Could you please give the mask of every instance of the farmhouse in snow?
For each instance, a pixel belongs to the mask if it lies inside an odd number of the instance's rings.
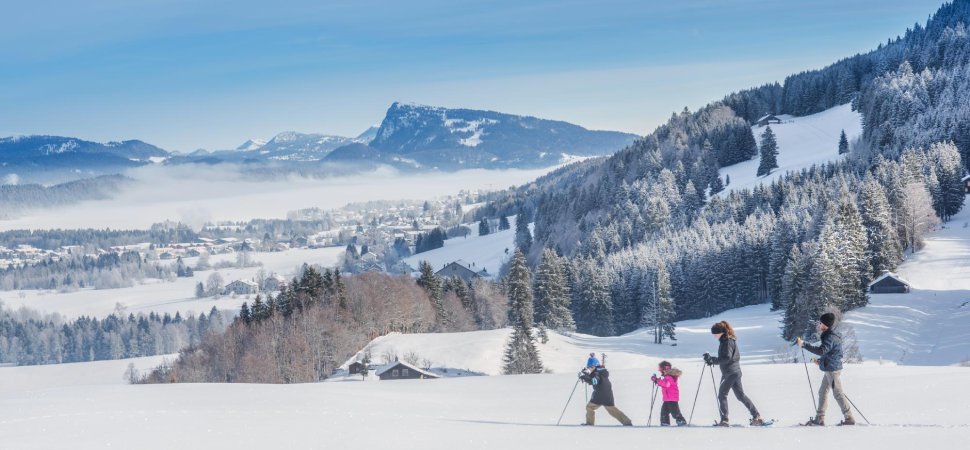
[[[870,283],[868,288],[870,293],[875,294],[900,293],[908,293],[910,290],[910,284],[908,282],[892,272],[887,271],[882,275],[871,283]]]
[[[434,274],[443,278],[458,277],[467,282],[471,282],[473,279],[488,276],[487,270],[476,271],[473,269],[474,264],[470,265],[462,260],[458,260],[448,264]]]
[[[756,120],[755,124],[762,127],[772,124],[780,124],[781,120],[776,116],[772,114],[768,114]]]
[[[224,295],[230,295],[234,294],[239,295],[244,295],[255,294],[259,292],[259,287],[257,283],[247,280],[235,280],[226,285],[224,289]]]
[[[416,379],[435,379],[440,377],[435,374],[416,367],[404,361],[397,361],[388,365],[377,374],[380,380]]]

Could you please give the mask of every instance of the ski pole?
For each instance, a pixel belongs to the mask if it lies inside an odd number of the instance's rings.
[[[856,410],[863,418],[867,423],[871,425],[871,423],[861,411],[849,397],[843,393],[843,394],[850,403]]]
[[[803,359],[803,362],[810,389],[813,405],[814,409],[818,404],[815,397],[815,392],[811,380],[807,364],[807,361],[804,348],[802,346],[801,351]]]
[[[655,402],[657,395],[658,385],[654,383],[654,388],[652,392],[651,401],[650,412],[648,418],[648,427],[653,425],[652,424],[652,413],[654,409]]]
[[[695,398],[693,402],[691,412],[688,423],[688,427],[692,423],[692,419],[694,412],[696,408],[696,403],[698,398],[701,385],[704,378],[703,376],[705,369],[707,365],[706,363],[702,363],[702,368],[697,388],[695,391]]]
[[[559,418],[556,425],[559,426],[568,406],[571,401],[571,400],[580,381],[578,378],[567,400],[567,401]]]
[[[714,399],[715,399],[716,410],[719,415],[720,407],[720,402],[718,397],[718,393],[717,384],[715,381],[715,378],[713,372],[713,367],[711,367],[710,372],[712,383]]]

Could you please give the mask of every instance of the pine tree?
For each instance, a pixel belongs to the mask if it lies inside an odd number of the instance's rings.
[[[665,337],[671,340],[676,340],[675,333],[675,303],[671,293],[671,285],[670,278],[664,263],[661,260],[658,264],[656,277],[657,281],[656,285],[659,311],[657,316],[658,320],[656,326],[655,336],[657,344],[662,344]]]
[[[889,203],[882,186],[875,179],[869,178],[863,182],[859,196],[859,207],[863,225],[867,235],[866,258],[872,266],[872,274],[877,276],[886,271],[894,270],[902,259],[902,247],[899,241],[892,219]]]
[[[544,249],[542,259],[537,269],[534,285],[535,313],[536,322],[548,328],[556,330],[575,330],[575,324],[570,307],[570,292],[562,262],[553,249]]]
[[[436,315],[436,322],[441,328],[448,322],[442,299],[442,284],[440,278],[435,274],[433,269],[428,261],[420,261],[419,268],[420,275],[416,282],[421,287],[427,292],[431,301],[433,309]]]
[[[206,296],[205,287],[203,283],[199,281],[196,285],[195,290],[195,297],[198,298],[202,298]]]
[[[768,175],[774,169],[778,168],[777,158],[778,152],[778,148],[776,138],[769,125],[767,126],[761,137],[760,150],[761,159],[757,171],[758,176]]]
[[[504,358],[503,373],[508,374],[526,374],[543,372],[542,365],[532,333],[534,311],[531,284],[531,276],[525,260],[525,256],[520,250],[516,250],[512,260],[508,276],[506,281],[509,301],[509,321],[512,327],[512,334],[506,345]]]
[[[511,227],[507,217],[504,214],[500,216],[498,228],[501,232],[501,230],[509,230]]]
[[[515,241],[516,247],[524,253],[528,253],[532,244],[532,235],[528,227],[529,221],[524,210],[520,210],[516,217],[516,230]]]
[[[249,307],[246,301],[240,306],[240,311],[239,318],[244,324],[249,325],[252,321],[252,315]]]
[[[579,290],[576,294],[574,301],[578,302],[577,313],[575,317],[578,331],[599,336],[610,336],[615,333],[613,307],[610,295],[611,294],[607,277],[601,266],[586,262],[582,266],[578,275]]]
[[[849,151],[849,145],[846,134],[844,129],[843,129],[840,136],[838,146],[838,154],[842,155],[843,154],[847,154]]]
[[[725,188],[725,184],[723,180],[722,180],[720,176],[717,176],[712,179],[710,186],[710,195],[712,196],[718,193],[723,191]]]
[[[484,218],[480,220],[479,225],[479,236],[484,236],[490,234],[490,229],[488,221],[486,218]]]

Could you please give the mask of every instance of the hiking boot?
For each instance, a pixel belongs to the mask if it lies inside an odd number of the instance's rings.
[[[728,421],[726,420],[721,420],[721,421],[715,424],[714,426],[719,427],[729,427],[730,425]]]
[[[749,424],[752,426],[760,426],[764,425],[764,421],[761,416],[756,417],[751,419]]]
[[[668,427],[671,425],[668,423],[661,423],[660,426],[663,427]]]
[[[802,424],[804,426],[825,426],[824,421],[824,417],[820,416],[817,416]]]
[[[686,426],[687,424],[688,423],[684,420],[678,420],[677,422],[677,426],[680,427]]]
[[[851,426],[856,424],[856,423],[853,417],[849,416],[839,423],[838,426]]]

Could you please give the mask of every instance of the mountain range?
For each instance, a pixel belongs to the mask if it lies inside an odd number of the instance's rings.
[[[457,170],[471,168],[532,168],[552,166],[575,158],[608,155],[632,143],[638,136],[622,132],[589,130],[570,123],[495,112],[393,103],[379,127],[372,127],[355,137],[289,131],[280,133],[267,141],[250,139],[235,149],[214,151],[200,150],[187,154],[172,153],[139,140],[101,143],[60,136],[20,136],[0,138],[0,176],[7,177],[15,174],[20,180],[47,183],[121,172],[125,169],[150,164],[208,164],[231,163],[244,164],[253,169],[265,166],[274,170],[313,170],[321,166],[333,165],[369,167],[387,165],[406,170]]]

